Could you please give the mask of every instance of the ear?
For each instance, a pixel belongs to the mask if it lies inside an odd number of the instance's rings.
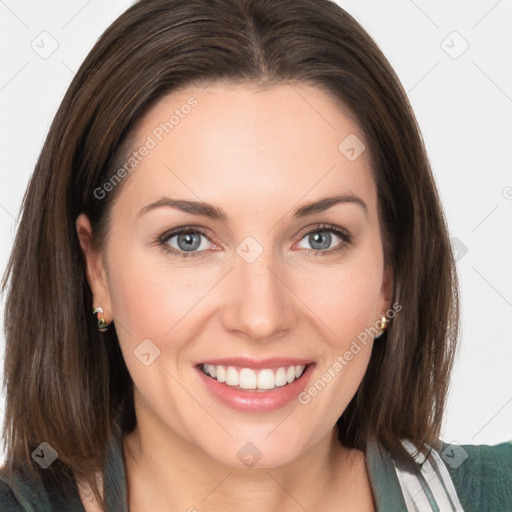
[[[386,313],[392,306],[391,302],[393,293],[394,278],[392,266],[387,264],[384,269],[382,284],[381,289],[381,309],[378,313],[379,317],[386,314]]]
[[[86,269],[87,279],[93,295],[93,308],[100,307],[103,309],[103,316],[109,324],[113,318],[111,303],[110,291],[109,289],[106,269],[104,261],[104,254],[99,250],[93,247],[92,242],[92,231],[91,224],[87,216],[83,212],[76,218],[76,229],[86,265]]]

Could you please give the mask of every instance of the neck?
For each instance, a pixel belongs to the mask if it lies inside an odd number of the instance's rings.
[[[278,510],[316,510],[320,505],[343,501],[344,510],[350,510],[349,502],[354,501],[354,510],[364,510],[355,506],[362,501],[354,489],[359,489],[365,493],[368,502],[368,490],[371,494],[362,452],[345,448],[338,441],[336,428],[290,462],[281,466],[268,468],[233,468],[211,458],[200,449],[157,420],[155,416],[144,415],[133,432],[125,436],[124,441],[129,507],[131,512],[150,510],[155,512],[171,510],[196,511],[239,510],[264,512]]]

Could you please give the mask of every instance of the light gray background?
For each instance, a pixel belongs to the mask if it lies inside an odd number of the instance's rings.
[[[462,298],[462,336],[442,436],[443,440],[456,443],[493,444],[512,438],[512,148],[512,0],[458,1],[437,0],[347,1],[339,0],[339,4],[355,17],[377,42],[395,69],[407,91],[420,124],[443,202],[454,246],[457,251]],[[12,244],[22,197],[52,119],[75,72],[101,33],[131,3],[121,0],[69,0],[53,1],[0,0],[0,163],[0,272],[4,270]],[[4,336],[0,340],[0,354],[3,358]],[[4,419],[1,400],[0,419]]]

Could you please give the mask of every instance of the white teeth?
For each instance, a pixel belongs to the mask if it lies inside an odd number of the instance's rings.
[[[219,366],[207,365],[215,368],[216,377],[212,374],[214,373],[209,373],[211,376],[216,378],[220,383],[226,382],[226,372],[224,367],[223,366]]]
[[[275,379],[276,387],[284,386],[287,382],[286,379],[286,372],[285,368],[281,367],[277,371],[275,375]]]
[[[275,386],[275,379],[274,372],[269,369],[264,369],[259,372],[257,379],[257,389],[273,389]]]
[[[265,369],[257,371],[249,368],[243,368],[239,370],[231,366],[226,367],[219,365],[203,364],[202,369],[204,373],[214,378],[220,382],[224,382],[230,386],[237,387],[248,390],[268,390],[283,386],[291,383],[302,375],[305,369],[305,365],[294,365],[287,367],[281,367],[276,370],[269,369]]]
[[[226,384],[230,385],[231,386],[238,386],[239,384],[239,375],[238,371],[234,368],[232,367],[228,367],[226,373]]]
[[[206,372],[213,377],[216,377],[216,366],[208,364],[206,364],[205,366],[204,364],[205,370]]]
[[[239,386],[243,389],[256,389],[256,373],[251,369],[245,368],[240,371],[239,376]]]

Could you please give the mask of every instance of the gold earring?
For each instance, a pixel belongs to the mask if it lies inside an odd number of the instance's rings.
[[[375,339],[378,338],[383,334],[385,329],[387,328],[387,324],[389,323],[389,320],[383,315],[379,321],[379,331],[377,335],[376,334]]]
[[[96,316],[98,328],[99,332],[106,332],[108,329],[109,325],[104,318],[98,315],[100,312],[103,316],[103,309],[100,307],[93,309],[93,315],[95,315]]]

